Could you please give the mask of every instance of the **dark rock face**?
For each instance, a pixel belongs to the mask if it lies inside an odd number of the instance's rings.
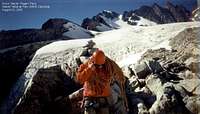
[[[177,5],[175,7],[172,3],[168,2],[165,8],[160,6],[157,4],[155,4],[151,6],[143,6],[138,9],[137,9],[133,11],[128,12],[124,12],[123,16],[123,20],[126,21],[127,21],[129,17],[130,17],[134,14],[138,15],[155,22],[159,24],[169,23],[178,22],[183,22],[190,21],[190,13],[185,7]]]
[[[157,4],[154,4],[152,7],[155,13],[155,14],[159,16],[162,23],[171,23],[176,22],[176,20],[173,16],[171,12],[167,9],[161,7]]]
[[[47,21],[42,25],[42,30],[49,31],[62,36],[63,33],[68,31],[68,28],[65,28],[63,25],[68,23],[69,22],[71,21],[65,19],[59,18],[52,18],[54,19],[50,19]]]
[[[138,15],[148,19],[157,23],[159,23],[161,21],[160,17],[156,14],[152,7],[147,6],[143,6],[137,10],[134,11],[134,13]]]
[[[4,74],[4,76],[2,75],[0,78],[0,89],[4,91],[0,93],[0,105],[5,96],[7,96],[9,92],[11,87],[12,87],[13,83],[15,83],[19,76],[23,73],[25,69],[28,65],[32,58],[36,50],[37,50],[41,47],[51,42],[44,42],[42,43],[33,43],[28,45],[20,46],[19,46],[15,48],[4,52],[0,52],[0,60],[4,60],[2,61],[0,61],[0,67],[2,74]],[[12,70],[9,72],[7,71]]]
[[[172,14],[174,18],[175,18],[177,22],[185,22],[191,20],[189,19],[191,14],[190,13],[185,7],[180,5],[181,6],[177,5],[175,7],[172,3],[168,2],[167,1],[166,7]]]
[[[1,31],[0,34],[0,49],[3,49],[25,44],[37,42],[46,41],[61,39],[64,39],[64,37],[62,35],[63,32],[66,32],[62,29],[57,29],[61,27],[61,23],[60,20],[54,20],[54,21],[51,19],[45,23],[42,27],[42,29],[25,29],[15,30]],[[70,38],[65,37],[65,39],[69,39]],[[52,22],[54,24],[48,24]]]
[[[51,40],[55,39],[55,37],[54,33],[49,32],[49,33],[45,31],[38,29],[23,29],[19,30],[15,30],[1,31],[0,34],[0,49],[3,49],[12,47],[20,45],[22,45],[30,43],[38,42],[42,41]]]
[[[102,26],[99,24],[102,24],[112,29],[112,26],[108,25],[110,24],[106,22],[102,16],[108,19],[112,19],[110,20],[117,18],[118,18],[119,14],[118,14],[115,12],[108,11],[104,11],[100,13],[95,16],[94,15],[91,19],[89,18],[85,18],[82,23],[81,26],[86,29],[91,30],[100,31],[95,27],[98,26]]]
[[[42,29],[44,30],[49,29],[62,29],[63,28],[63,24],[65,24],[69,22],[68,20],[64,19],[54,18],[56,19],[50,19],[42,25]]]
[[[89,18],[85,18],[83,21],[81,26],[86,29],[91,30],[96,30],[96,26],[99,24],[97,22]]]
[[[80,113],[75,109],[72,109],[72,105],[69,99],[64,99],[64,97],[69,95],[71,93],[79,88],[77,84],[68,76],[62,71],[60,65],[44,69],[40,69],[35,75],[33,78],[31,87],[30,87],[26,93],[26,95],[22,98],[21,102],[17,107],[14,112],[14,114],[63,114],[76,114]]]

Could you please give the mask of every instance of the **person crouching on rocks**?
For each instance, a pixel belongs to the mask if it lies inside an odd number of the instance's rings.
[[[110,85],[111,77],[107,72],[105,68],[105,63],[106,59],[105,55],[103,51],[97,49],[97,51],[93,53],[93,54],[90,58],[87,63],[83,64],[81,64],[78,70],[77,77],[77,81],[83,84],[84,92],[83,90],[84,101],[84,105],[85,111],[84,109],[84,114],[109,114],[109,105],[107,101],[107,97],[111,95],[111,89]]]

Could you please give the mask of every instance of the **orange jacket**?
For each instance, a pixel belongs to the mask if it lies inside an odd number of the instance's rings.
[[[109,92],[111,91],[110,84],[111,76],[109,76],[104,67],[102,68],[97,68],[93,71],[92,69],[88,67],[88,63],[84,63],[86,64],[81,64],[79,70],[78,68],[77,77],[77,81],[83,84],[84,84],[83,89],[84,87],[83,96],[94,97],[103,97],[110,96],[111,93]]]

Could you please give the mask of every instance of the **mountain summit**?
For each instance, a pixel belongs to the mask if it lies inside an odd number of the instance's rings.
[[[131,11],[131,12],[148,19],[155,22],[159,24],[171,23],[178,22],[185,22],[190,21],[190,15],[191,15],[190,11],[188,11],[185,7],[180,5],[176,5],[176,6],[169,2],[167,2],[165,7],[162,7],[157,4],[156,3],[151,6],[143,6],[138,9],[137,9],[133,11]]]

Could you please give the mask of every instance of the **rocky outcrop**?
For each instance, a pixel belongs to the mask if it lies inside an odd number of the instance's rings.
[[[104,31],[111,30],[116,28],[116,24],[115,27],[113,24],[115,23],[111,23],[110,24],[111,20],[117,19],[119,15],[120,14],[116,14],[118,13],[111,11],[107,11],[105,10],[103,11],[95,16],[94,15],[91,19],[89,18],[85,18],[82,23],[81,26],[86,29],[90,30],[99,31]]]
[[[137,15],[145,18],[155,22],[159,24],[169,23],[180,22],[185,22],[190,21],[190,15],[191,15],[190,13],[185,7],[177,5],[175,7],[172,3],[168,2],[167,1],[166,7],[162,7],[157,4],[151,5],[153,6],[143,6],[138,9],[137,9],[133,11],[128,12],[129,15],[132,15],[133,13]],[[123,14],[125,18],[123,19],[127,20],[126,19],[127,12],[123,12],[125,13]]]
[[[169,10],[172,14],[173,16],[176,20],[176,22],[185,22],[190,21],[191,12],[187,10],[184,6],[180,5],[173,5],[172,3],[168,2],[167,1],[165,8]]]
[[[56,114],[54,113],[61,114],[67,114],[65,113],[72,114],[76,114],[81,111],[71,107],[72,105],[70,100],[66,98],[67,99],[62,99],[66,96],[73,92],[79,88],[77,84],[69,77],[71,76],[66,75],[65,71],[61,71],[61,66],[57,65],[52,67],[43,69],[39,69],[38,71],[33,78],[31,84],[32,82],[30,89],[27,90],[26,95],[21,98],[22,100],[19,105],[19,106],[16,107],[14,114]]]
[[[13,85],[17,80],[23,73],[34,55],[35,52],[40,48],[45,45],[49,44],[50,42],[46,41],[48,42],[40,42],[24,45],[15,47],[15,48],[8,49],[2,50],[0,52],[0,65],[1,73],[3,74],[0,78],[0,89],[5,91],[0,93],[0,104],[2,103],[3,99],[5,99],[6,96],[8,96],[10,90]],[[7,71],[12,70],[9,72]]]

